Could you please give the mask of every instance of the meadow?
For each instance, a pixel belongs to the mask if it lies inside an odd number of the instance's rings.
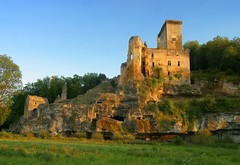
[[[38,165],[53,164],[60,165],[78,164],[89,165],[94,164],[105,165],[112,164],[110,165],[119,164],[130,165],[167,164],[175,164],[179,165],[183,164],[210,165],[219,165],[224,164],[228,165],[240,163],[240,144],[226,143],[203,144],[177,143],[176,142],[168,143],[138,141],[137,140],[124,142],[125,141],[116,141],[112,140],[108,141],[100,140],[90,140],[79,138],[68,138],[46,139],[30,137],[11,136],[10,138],[4,137],[0,137],[0,165],[32,165],[30,164]]]

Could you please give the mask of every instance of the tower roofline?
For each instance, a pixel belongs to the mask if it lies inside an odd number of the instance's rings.
[[[173,24],[178,24],[182,25],[182,21],[178,20],[166,20],[164,24],[163,24],[159,33],[158,36],[159,37],[162,32],[165,26],[166,28],[166,24],[170,23]]]

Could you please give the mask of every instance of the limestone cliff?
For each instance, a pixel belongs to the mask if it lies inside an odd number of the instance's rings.
[[[186,112],[166,115],[153,111],[147,106],[149,100],[154,103],[166,94],[163,89],[163,87],[155,88],[155,90],[148,89],[143,98],[139,88],[142,86],[137,84],[122,88],[113,88],[110,82],[106,81],[95,88],[80,96],[74,99],[66,99],[50,104],[48,104],[46,99],[38,97],[39,100],[46,100],[34,108],[36,110],[28,112],[28,118],[23,116],[18,124],[17,124],[10,129],[14,132],[22,133],[27,132],[36,134],[41,131],[48,132],[52,135],[73,133],[76,132],[95,131],[100,132],[104,131],[111,132],[149,133],[176,133],[195,132],[204,129],[212,131],[227,129],[236,129],[240,130],[240,112],[230,113],[217,113],[207,114],[195,120],[190,126],[188,121],[184,116]],[[34,101],[29,99],[30,95],[27,100],[27,105],[31,105]],[[192,94],[190,89],[188,94]]]

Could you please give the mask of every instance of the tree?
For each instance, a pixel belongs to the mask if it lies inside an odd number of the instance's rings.
[[[200,45],[198,41],[188,41],[184,44],[183,48],[184,46],[184,49],[189,49],[190,51],[190,69],[193,70],[198,69],[196,68],[200,66],[196,65],[199,63],[200,59],[199,60],[200,56],[199,58],[200,54]]]
[[[13,103],[12,98],[17,90],[21,88],[22,83],[21,82],[21,76],[22,78],[21,72],[19,69],[18,65],[15,64],[11,59],[11,58],[5,55],[0,55],[0,126],[3,124],[10,112],[10,107],[12,104]]]
[[[229,73],[231,72],[234,73],[239,73],[240,71],[240,38],[234,38],[230,40],[226,37],[222,37],[218,36],[211,40],[209,41],[205,44],[199,45],[198,41],[189,41],[184,44],[184,48],[190,50],[190,69],[193,70],[210,70],[221,71]]]

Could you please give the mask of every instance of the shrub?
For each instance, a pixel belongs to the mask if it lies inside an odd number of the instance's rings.
[[[25,132],[20,134],[23,136],[31,139],[32,138],[34,138],[34,134]]]
[[[126,143],[131,143],[135,141],[135,136],[131,134],[124,134],[118,133],[114,133],[113,141],[114,140],[115,140],[119,142]]]
[[[158,109],[164,112],[165,114],[170,115],[174,114],[175,109],[176,109],[173,101],[169,99],[167,99],[163,102],[159,102],[158,107]]]
[[[174,142],[176,145],[180,145],[183,144],[183,139],[181,137],[177,136]]]
[[[9,132],[2,131],[1,133],[0,131],[0,137],[2,138],[11,139],[15,136],[11,133],[7,133]]]
[[[37,137],[39,137],[43,139],[51,138],[50,137],[50,136],[48,132],[46,131],[41,130],[41,131],[38,132]]]
[[[74,135],[75,137],[80,138],[86,138],[86,132],[76,132]]]
[[[174,78],[175,77],[178,79],[182,78],[182,74],[181,73],[178,73],[174,74]]]
[[[92,134],[92,139],[99,140],[103,140],[104,139],[102,133],[98,132],[96,132]]]
[[[199,130],[196,135],[195,140],[194,138],[194,143],[203,144],[211,144],[215,142],[215,140],[212,135],[211,131],[207,130]]]
[[[207,95],[204,99],[203,104],[204,102],[205,108],[205,110],[208,111],[212,112],[212,111],[216,110],[216,102],[215,98],[211,95]]]

